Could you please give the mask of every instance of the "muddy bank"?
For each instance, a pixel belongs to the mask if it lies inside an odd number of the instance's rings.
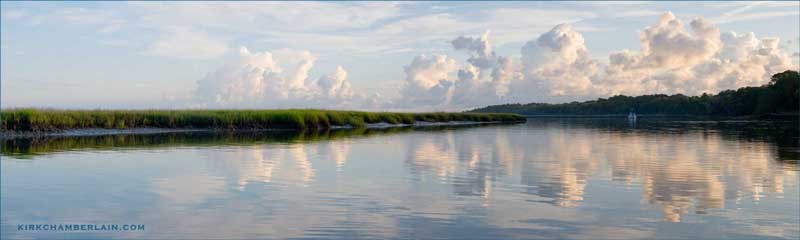
[[[271,129],[222,129],[200,128],[140,128],[118,129],[89,128],[83,129],[58,130],[50,131],[2,131],[1,139],[24,138],[46,137],[59,136],[63,137],[78,136],[92,136],[109,135],[132,134],[154,134],[165,133],[215,131],[299,131],[296,129],[281,128]],[[404,127],[448,126],[480,125],[487,124],[498,124],[503,122],[495,121],[489,122],[467,121],[431,122],[417,121],[412,124],[394,124],[383,122],[366,124],[364,128],[381,128]],[[354,126],[348,125],[342,126],[332,126],[328,129],[340,129],[355,128]]]

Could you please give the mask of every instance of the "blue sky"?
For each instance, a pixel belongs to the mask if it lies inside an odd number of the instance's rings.
[[[414,110],[454,110],[506,102],[558,102],[589,99],[617,94],[678,93],[695,94],[764,83],[759,80],[781,69],[797,69],[800,34],[800,2],[375,2],[2,2],[2,107],[111,108],[175,108],[198,107],[231,108],[270,108],[299,107]],[[463,36],[467,44],[458,49],[453,40]],[[492,73],[503,72],[508,76],[498,77]],[[486,61],[482,66],[469,59]],[[611,62],[612,56],[626,63]],[[774,47],[771,39],[780,39]]]

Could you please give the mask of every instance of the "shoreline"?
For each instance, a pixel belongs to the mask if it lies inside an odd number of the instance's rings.
[[[212,128],[163,128],[144,127],[140,128],[113,129],[103,128],[86,128],[48,131],[1,131],[0,139],[36,138],[43,137],[69,137],[92,136],[117,135],[139,135],[169,133],[200,132],[213,132],[217,131],[224,132],[268,131],[303,131],[303,129],[285,128],[249,129],[234,129]],[[369,123],[362,127],[358,127],[350,125],[317,128],[317,130],[334,129],[353,129],[360,128],[377,129],[403,127],[453,126],[481,125],[488,124],[513,123],[522,123],[525,121],[513,122],[491,121],[459,121],[437,122],[417,121],[410,124],[399,123],[395,124],[385,122],[375,123]]]
[[[800,115],[796,114],[771,114],[757,115],[735,116],[723,116],[701,115],[688,115],[666,114],[637,114],[637,118],[673,118],[715,120],[800,120]],[[629,114],[539,114],[529,115],[519,114],[526,118],[627,118]]]

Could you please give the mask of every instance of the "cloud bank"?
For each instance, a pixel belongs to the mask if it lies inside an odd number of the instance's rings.
[[[315,80],[309,79],[309,72],[317,59],[314,55],[307,51],[299,51],[282,49],[271,52],[251,52],[245,47],[241,47],[239,53],[238,59],[208,74],[202,79],[197,82],[197,87],[194,93],[195,100],[201,107],[222,108],[275,108],[308,107],[344,108],[351,107],[350,104],[364,100],[363,97],[354,93],[347,78],[347,71],[339,65],[335,72],[321,77]]]
[[[424,54],[414,57],[409,64],[404,66],[405,77],[396,97],[389,99],[355,93],[347,79],[347,71],[340,66],[336,71],[312,80],[309,72],[317,58],[308,51],[278,50],[271,52],[252,53],[245,48],[241,48],[239,59],[220,68],[199,81],[194,97],[206,107],[242,107],[259,108],[294,107],[376,109],[441,110],[455,110],[508,102],[555,102],[587,99],[621,94],[634,95],[658,93],[695,95],[748,86],[756,86],[766,83],[772,74],[790,69],[797,69],[791,54],[781,51],[778,38],[758,38],[752,33],[740,34],[733,32],[722,33],[712,22],[701,18],[693,19],[687,26],[669,11],[661,15],[655,25],[643,29],[640,34],[640,50],[624,50],[610,54],[607,58],[591,58],[583,35],[568,24],[558,24],[548,31],[525,43],[520,50],[520,57],[500,56],[493,51],[489,30],[477,37],[459,36],[449,42],[453,49],[466,54],[467,58],[460,62],[456,57],[440,54]]]

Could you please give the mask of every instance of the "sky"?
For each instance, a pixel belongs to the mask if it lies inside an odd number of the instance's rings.
[[[786,2],[100,2],[0,2],[0,80],[2,108],[24,107],[102,109],[117,108],[311,108],[410,111],[457,111],[494,104],[540,102],[554,103],[586,100],[617,95],[637,95],[658,93],[696,95],[765,84],[773,73],[799,68],[800,54],[800,1]]]

